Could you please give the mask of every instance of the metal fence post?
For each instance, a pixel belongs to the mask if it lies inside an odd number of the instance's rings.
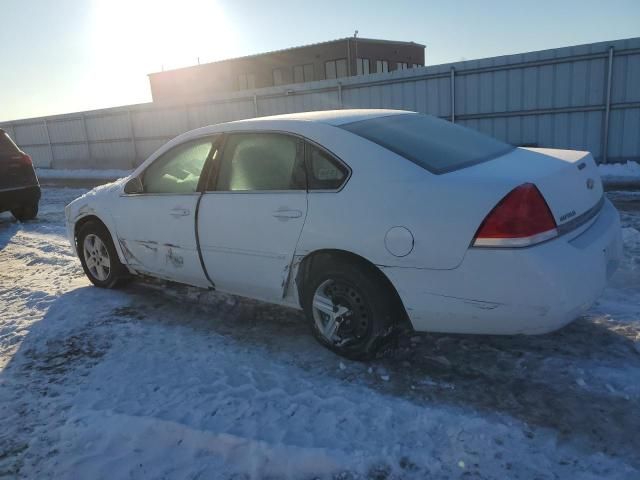
[[[257,118],[259,116],[258,105],[257,95],[255,94],[254,93],[253,97],[254,113]]]
[[[612,71],[614,55],[614,46],[609,47],[608,64],[606,91],[606,100],[604,118],[604,122],[602,144],[602,163],[608,163],[608,143],[609,131],[610,111],[611,101],[612,79]]]
[[[338,97],[339,105],[341,109],[344,108],[343,103],[342,84],[341,82],[338,82],[337,86],[338,92]]]
[[[450,82],[451,102],[451,122],[455,124],[455,68],[451,66],[450,73]]]
[[[91,159],[92,157],[87,127],[86,122],[86,117],[84,113],[82,113],[81,116],[82,123],[84,136],[85,138],[85,143],[87,150],[88,158]]]
[[[131,110],[127,108],[127,113],[129,125],[133,154],[132,167],[134,168],[136,167],[137,157],[138,157],[134,128],[132,118]]]
[[[44,125],[47,142],[49,148],[51,160],[50,164],[50,168],[55,168],[54,161],[55,161],[54,157],[54,153],[51,141],[48,125],[46,118],[43,121],[43,125]]]

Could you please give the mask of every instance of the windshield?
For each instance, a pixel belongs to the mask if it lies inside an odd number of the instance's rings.
[[[408,113],[375,118],[342,125],[342,128],[378,144],[406,158],[433,173],[444,173],[482,162],[504,154],[515,147],[475,131],[429,115]]]

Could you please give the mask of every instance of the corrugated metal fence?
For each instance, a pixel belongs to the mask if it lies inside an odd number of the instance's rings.
[[[232,93],[196,103],[167,105],[145,104],[9,122],[2,125],[21,147],[31,155],[38,166],[56,168],[131,168],[136,166],[161,145],[178,134],[197,127],[220,122],[282,113],[339,108],[390,108],[411,110],[436,115],[482,131],[515,145],[522,145],[590,150],[601,163],[640,160],[640,38],[629,39],[453,63],[409,70]]]

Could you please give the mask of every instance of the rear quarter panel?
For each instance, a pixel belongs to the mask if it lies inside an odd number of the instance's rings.
[[[371,142],[339,128],[323,124],[311,123],[297,127],[298,133],[324,146],[345,162],[352,170],[351,178],[340,192],[310,192],[308,199],[308,214],[296,253],[301,256],[320,249],[340,249],[355,253],[378,265],[436,269],[454,269],[460,264],[480,223],[491,209],[512,188],[503,181],[471,182],[466,178],[451,174],[435,175],[407,160]],[[414,239],[413,251],[404,257],[393,256],[385,246],[385,235],[393,226],[403,226],[412,232]]]

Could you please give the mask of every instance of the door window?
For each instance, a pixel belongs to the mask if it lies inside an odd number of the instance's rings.
[[[280,190],[306,190],[306,182],[303,158],[303,142],[295,137],[281,134],[265,133],[251,133],[249,134],[231,134],[226,140],[216,189],[220,191],[257,191]]]
[[[162,193],[185,194],[196,192],[201,173],[212,147],[212,139],[201,139],[180,145],[165,153],[152,163],[146,170],[143,177],[144,193]]]
[[[328,153],[313,145],[307,143],[307,152],[308,186],[309,190],[335,190],[340,188],[345,181],[348,175],[348,169],[342,164]]]

